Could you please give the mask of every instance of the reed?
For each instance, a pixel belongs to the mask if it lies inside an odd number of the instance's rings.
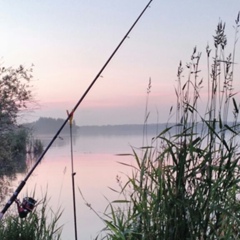
[[[153,138],[152,146],[142,147],[143,154],[139,154],[134,148],[133,155],[136,161],[135,165],[129,165],[132,169],[132,174],[124,184],[120,184],[120,199],[110,203],[103,218],[106,226],[102,231],[105,235],[104,239],[124,240],[129,239],[133,240],[188,239],[240,239],[240,203],[237,196],[240,192],[239,185],[240,178],[239,165],[239,144],[236,138],[239,133],[238,117],[239,113],[239,105],[235,98],[236,94],[233,87],[235,54],[240,14],[239,13],[235,22],[235,30],[236,36],[232,54],[226,55],[227,38],[225,34],[225,24],[219,22],[214,37],[214,47],[212,51],[208,45],[206,49],[207,63],[207,100],[204,112],[201,112],[200,103],[203,80],[200,76],[200,66],[201,54],[194,48],[190,61],[185,68],[180,61],[177,74],[176,99],[176,119],[174,124],[167,123],[166,129]]]
[[[19,216],[13,213],[6,216],[2,221],[0,228],[0,240],[8,240],[12,239],[21,240],[60,240],[62,230],[62,226],[58,226],[58,222],[63,212],[59,210],[55,213],[48,207],[48,199],[46,194],[43,198],[37,205],[34,211],[28,214],[27,218],[19,218]]]

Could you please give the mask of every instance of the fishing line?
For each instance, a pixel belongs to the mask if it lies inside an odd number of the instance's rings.
[[[28,179],[41,161],[58,136],[69,120],[71,116],[77,109],[81,103],[93,86],[104,70],[112,59],[116,53],[128,36],[142,16],[147,9],[150,5],[153,0],[150,0],[146,6],[137,18],[133,24],[127,32],[116,48],[105,63],[91,83],[82,96],[76,104],[69,115],[68,115],[66,119],[63,123],[62,125],[56,133],[46,148],[40,156],[32,168],[26,176],[24,180],[21,181],[21,182],[0,213],[0,220],[1,220],[3,216],[8,209],[16,199],[18,195],[25,185]]]

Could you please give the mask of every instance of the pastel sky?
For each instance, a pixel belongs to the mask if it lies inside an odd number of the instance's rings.
[[[0,0],[0,57],[3,65],[16,67],[21,64],[28,68],[34,63],[34,69],[33,93],[40,106],[32,112],[27,112],[22,120],[27,121],[37,120],[40,116],[59,118],[66,118],[66,109],[71,110],[90,84],[105,62],[148,2],[147,0],[91,0],[87,1],[79,0],[43,0],[39,1],[29,0],[18,1],[12,0],[5,1]],[[176,100],[174,89],[178,64],[181,59],[184,63],[189,61],[194,46],[198,46],[198,51],[203,52],[202,58],[203,70],[206,57],[205,50],[207,43],[213,48],[212,37],[219,19],[226,23],[226,31],[230,45],[232,46],[234,34],[233,25],[240,7],[239,0],[180,0],[154,0],[134,29],[84,100],[75,114],[75,119],[78,125],[143,123],[146,100],[146,94],[149,78],[151,78],[152,86],[149,102],[150,117],[148,122],[167,122],[169,110]],[[240,62],[240,51],[238,47],[235,61]],[[236,80],[239,81],[239,65],[236,65]]]

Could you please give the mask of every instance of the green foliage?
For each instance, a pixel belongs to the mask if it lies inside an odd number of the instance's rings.
[[[17,215],[10,215],[5,217],[2,221],[0,227],[0,240],[8,240],[12,239],[21,240],[60,240],[61,235],[62,227],[58,227],[58,222],[63,212],[59,211],[55,213],[50,209],[48,207],[48,203],[47,196],[45,196],[42,201],[41,201],[33,212],[28,214],[28,215],[24,220]]]
[[[26,69],[21,64],[18,68],[14,69],[10,67],[10,68],[1,67],[0,70],[0,127],[0,132],[4,132],[12,125],[16,123],[17,115],[21,109],[26,108],[26,104],[32,99],[32,97],[29,84],[32,77],[31,73],[33,69]]]
[[[36,155],[38,155],[42,153],[44,148],[42,143],[41,140],[37,139],[35,139],[33,143],[33,153]]]
[[[103,219],[106,225],[103,231],[106,235],[105,239],[128,240],[193,239],[240,239],[240,202],[237,196],[240,192],[239,186],[240,176],[239,166],[240,162],[239,156],[239,146],[236,140],[239,130],[237,120],[239,112],[239,106],[236,102],[233,86],[234,53],[225,58],[225,52],[227,41],[225,33],[225,25],[220,22],[217,27],[216,33],[214,37],[214,56],[211,56],[211,51],[208,46],[206,50],[208,62],[208,99],[205,113],[201,114],[199,108],[200,91],[204,80],[199,79],[199,64],[201,56],[195,47],[190,62],[186,66],[187,74],[181,62],[178,69],[178,78],[176,90],[177,103],[176,108],[176,123],[172,125],[167,125],[165,130],[153,139],[152,147],[143,147],[141,157],[133,148],[133,155],[136,161],[134,165],[129,165],[133,170],[126,183],[119,182],[121,199],[110,203]],[[235,29],[237,33],[240,26],[238,13]],[[230,109],[233,113],[232,122],[228,120]]]
[[[26,152],[26,148],[28,141],[29,134],[27,130],[23,128],[19,128],[13,132],[9,133],[9,137],[11,140],[11,151],[14,156],[20,155],[21,154],[25,154]]]
[[[25,128],[19,127],[14,130],[16,131],[11,131],[1,136],[0,134],[0,138],[1,142],[0,153],[0,164],[1,168],[0,171],[0,175],[9,175],[14,174],[17,172],[22,172],[26,167],[26,162],[25,164],[26,156],[27,146],[29,143],[29,132]]]

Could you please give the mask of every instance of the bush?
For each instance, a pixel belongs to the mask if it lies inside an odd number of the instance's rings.
[[[18,173],[18,169],[24,169],[26,166],[25,160],[26,158],[26,149],[28,141],[28,132],[23,128],[18,128],[0,136],[1,145],[0,148],[0,167],[1,165],[0,175],[5,175],[3,174],[10,175],[14,175],[17,171]]]
[[[11,140],[11,151],[14,156],[21,155],[25,155],[26,153],[26,149],[29,137],[29,134],[26,129],[20,127],[17,131],[15,131],[8,135]]]
[[[33,151],[34,155],[38,155],[42,153],[44,148],[42,143],[41,140],[37,139],[35,139],[33,143]]]

